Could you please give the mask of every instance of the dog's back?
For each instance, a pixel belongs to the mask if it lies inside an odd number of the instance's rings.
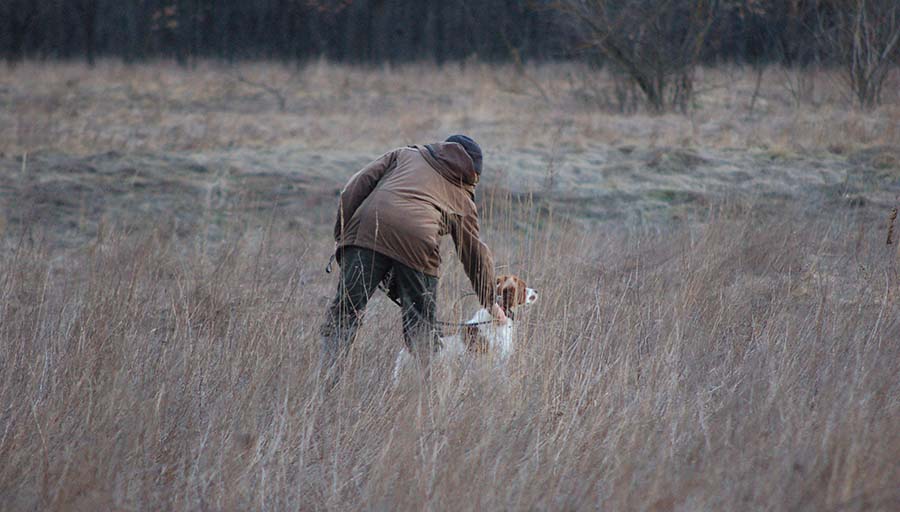
[[[476,355],[489,355],[503,361],[513,353],[515,321],[512,311],[519,306],[529,304],[537,300],[537,292],[526,286],[524,281],[515,276],[502,276],[497,279],[497,294],[501,299],[501,306],[507,313],[508,317],[505,323],[501,324],[496,323],[488,309],[482,308],[467,322],[461,326],[458,333],[440,338],[443,346],[439,356],[471,354]],[[396,359],[393,374],[394,382],[398,380],[401,369],[412,357],[405,349],[401,349]]]

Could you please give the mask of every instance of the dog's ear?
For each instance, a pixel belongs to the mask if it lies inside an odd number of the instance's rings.
[[[525,304],[527,298],[527,294],[526,283],[521,279],[516,278],[516,283],[517,287],[516,294],[516,303],[519,305]]]
[[[516,305],[516,287],[509,276],[501,276],[498,278],[497,289],[497,294],[500,298],[500,305],[504,310],[508,310]]]

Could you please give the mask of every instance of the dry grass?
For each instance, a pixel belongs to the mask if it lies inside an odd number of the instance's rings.
[[[610,77],[570,65],[543,65],[517,77],[514,69],[480,65],[354,69],[317,62],[296,70],[271,64],[213,65],[184,70],[166,63],[128,67],[108,62],[91,71],[78,64],[27,63],[0,75],[0,275],[0,506],[3,510],[246,509],[883,510],[900,509],[900,261],[895,245],[885,245],[887,210],[897,202],[898,97],[872,113],[857,112],[828,71],[767,70],[752,113],[749,108],[756,77],[731,69],[702,70],[699,100],[690,116],[615,113]],[[398,311],[382,297],[373,302],[344,380],[326,400],[316,385],[317,327],[335,282],[322,272],[331,245],[327,231],[335,190],[354,169],[384,149],[463,131],[483,142],[492,170],[480,193],[486,236],[500,263],[541,291],[541,300],[521,316],[520,349],[502,371],[483,361],[452,361],[426,383],[411,376],[392,388],[389,369],[401,344]],[[461,270],[448,251],[439,317],[464,319],[473,311]],[[266,81],[285,93],[284,112],[275,96],[246,82]],[[690,222],[667,222],[683,202],[691,204]]]
[[[762,218],[740,203],[712,210],[707,222],[656,233],[627,228],[590,235],[565,222],[499,201],[486,206],[488,234],[502,264],[510,264],[542,293],[541,301],[524,315],[519,350],[505,371],[466,361],[442,367],[432,382],[409,379],[392,389],[389,368],[400,344],[397,312],[385,299],[374,302],[345,378],[332,396],[323,402],[313,375],[318,320],[334,282],[321,271],[328,248],[327,238],[285,236],[278,228],[233,231],[219,250],[161,229],[137,234],[105,233],[81,249],[56,255],[24,237],[0,255],[0,500],[6,510],[191,509],[356,509],[895,510],[900,506],[900,429],[900,313],[898,256],[884,244],[884,228],[850,215],[823,220]],[[442,283],[442,316],[452,316],[449,306],[465,288],[455,263]]]
[[[235,147],[266,148],[288,145],[320,150],[351,147],[366,151],[380,151],[387,145],[442,137],[451,131],[466,131],[491,148],[577,146],[591,144],[720,148],[758,148],[795,152],[830,150],[839,153],[866,146],[899,146],[900,80],[894,75],[886,88],[885,105],[872,112],[856,111],[836,72],[824,70],[797,71],[771,67],[763,75],[757,101],[750,107],[757,79],[750,69],[717,68],[700,70],[697,87],[699,93],[691,115],[618,114],[614,81],[603,71],[594,71],[572,64],[547,64],[527,69],[527,78],[513,68],[470,63],[439,68],[422,64],[389,68],[359,69],[318,62],[295,68],[271,64],[243,64],[231,67],[207,62],[189,71],[166,62],[131,66],[108,61],[91,70],[80,64],[28,63],[7,70],[0,78],[0,153],[15,155],[50,148],[82,155],[108,151],[200,151]],[[280,110],[279,97],[250,83],[264,83],[284,96],[285,110]]]

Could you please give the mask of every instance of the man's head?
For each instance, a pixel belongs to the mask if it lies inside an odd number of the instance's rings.
[[[471,158],[474,164],[474,168],[477,174],[481,176],[482,168],[482,152],[480,146],[472,139],[467,136],[458,134],[448,137],[445,142],[457,143],[460,144]]]

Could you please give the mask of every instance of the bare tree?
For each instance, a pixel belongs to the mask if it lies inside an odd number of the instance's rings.
[[[883,86],[891,70],[895,68],[900,57],[900,4],[895,0],[823,0],[818,11],[818,34],[825,46],[831,50],[832,56],[841,67],[847,84],[861,107],[867,109],[880,105]]]
[[[694,93],[694,74],[708,33],[720,9],[721,0],[634,0],[626,2],[607,0],[559,0],[553,4],[556,9],[569,14],[579,30],[584,47],[598,51],[607,62],[611,63],[616,71],[623,73],[638,86],[649,106],[656,111],[675,108],[686,112]]]

